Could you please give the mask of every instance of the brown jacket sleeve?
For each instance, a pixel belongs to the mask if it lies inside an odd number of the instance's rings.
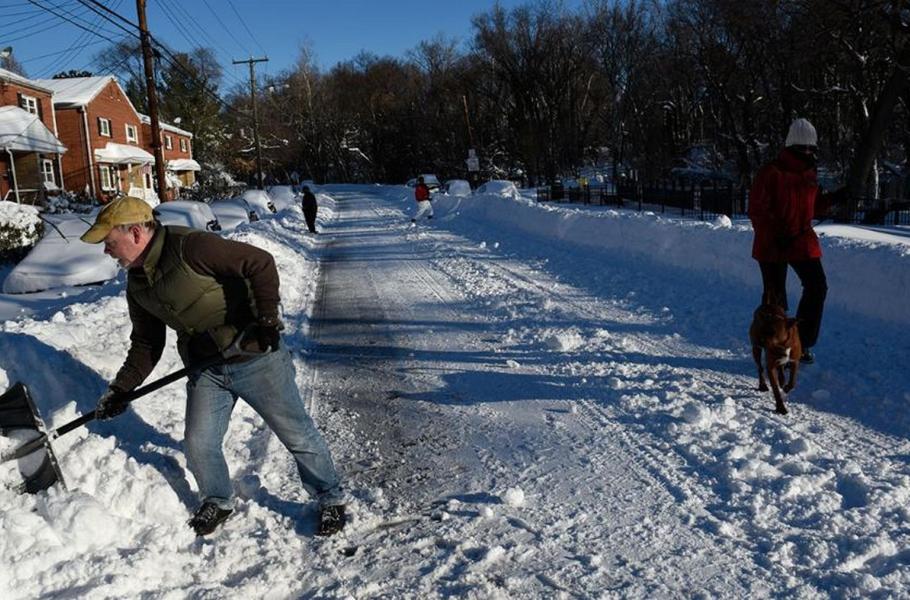
[[[186,263],[198,273],[218,278],[225,277],[236,277],[248,280],[256,306],[259,319],[278,319],[279,291],[279,276],[274,259],[270,253],[249,244],[225,239],[215,234],[204,232],[199,232],[188,235],[184,243],[183,256]]]
[[[130,337],[131,345],[123,365],[110,385],[115,391],[131,391],[143,382],[151,372],[161,356],[165,345],[166,335],[166,327],[164,323],[133,301],[127,295],[129,314],[132,324],[132,331]]]

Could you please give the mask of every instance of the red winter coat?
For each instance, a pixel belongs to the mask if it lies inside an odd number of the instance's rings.
[[[816,175],[816,169],[788,149],[783,149],[777,159],[762,167],[752,185],[749,198],[749,216],[753,226],[754,236],[752,255],[756,260],[764,262],[789,262],[820,258],[822,254],[818,238],[812,227],[812,220],[816,214],[819,191]]]
[[[415,200],[418,202],[422,201],[429,200],[430,196],[430,191],[428,187],[425,183],[418,183],[415,188],[414,195],[415,193]]]

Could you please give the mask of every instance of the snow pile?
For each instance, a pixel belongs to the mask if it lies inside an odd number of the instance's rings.
[[[273,186],[269,188],[268,194],[277,210],[284,210],[294,205],[298,204],[300,200],[297,194],[293,189],[292,186],[285,186]]]
[[[41,222],[38,209],[33,206],[20,204],[9,201],[0,201],[0,253],[30,246],[37,241],[41,231]]]
[[[557,242],[599,251],[612,256],[648,261],[682,270],[692,270],[720,277],[759,290],[761,285],[759,270],[751,258],[752,230],[748,224],[733,224],[722,218],[711,223],[671,218],[648,212],[556,206],[525,199],[510,199],[494,194],[476,195],[466,198],[440,197],[434,202],[442,214],[448,213],[461,219],[520,231],[550,244]],[[910,252],[906,245],[880,243],[873,241],[839,238],[822,235],[823,259],[829,286],[829,302],[862,315],[905,325],[910,324],[910,314],[902,300],[910,295]],[[788,288],[794,307],[799,285],[792,276]]]
[[[268,216],[278,210],[267,191],[254,189],[243,192],[242,197],[258,215],[261,218]]]
[[[264,549],[258,535],[226,532],[234,559],[218,558],[212,546],[200,546],[186,522],[197,502],[181,445],[185,396],[183,380],[135,402],[127,413],[110,424],[93,422],[53,442],[69,492],[58,486],[40,495],[18,495],[0,486],[0,598],[37,597],[74,589],[74,580],[96,594],[113,597],[136,597],[144,595],[185,595],[178,590],[218,587],[236,567],[251,568]],[[97,398],[116,373],[126,354],[131,329],[121,280],[103,288],[108,295],[89,303],[68,304],[41,319],[23,318],[0,323],[0,391],[16,381],[25,381],[49,427],[58,427],[93,408]],[[241,227],[228,237],[260,246],[274,254],[281,277],[282,310],[287,344],[294,352],[301,389],[312,389],[299,355],[307,343],[306,333],[318,284],[318,264],[313,256],[316,242],[307,232],[298,206],[271,218]],[[295,470],[287,453],[267,449],[276,440],[250,408],[240,403],[230,425],[228,459],[233,467],[249,466],[253,473],[237,472],[240,518],[275,541],[296,540],[292,520],[247,501],[245,494],[264,494],[263,486]],[[256,578],[229,586],[246,596],[259,597],[273,592],[290,597],[300,595],[290,574],[271,585]],[[166,350],[149,381],[181,368],[173,333],[169,331]],[[291,506],[308,506],[307,494],[296,484],[282,494]],[[333,218],[334,200],[323,195],[320,219]],[[313,555],[317,548],[301,549],[298,541],[294,555]],[[4,449],[15,444],[9,437],[0,437]],[[76,248],[101,248],[76,241]],[[273,457],[265,464],[263,453]]]

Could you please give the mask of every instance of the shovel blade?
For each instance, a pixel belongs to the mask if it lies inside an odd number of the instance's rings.
[[[0,477],[17,480],[5,485],[23,493],[36,493],[47,489],[59,481],[65,487],[60,469],[51,447],[45,435],[45,426],[26,386],[20,382],[15,384],[0,396],[0,434],[9,440],[0,440],[4,455],[11,454],[17,449],[38,438],[44,438],[44,442],[36,446],[34,451],[17,458],[15,464],[15,469],[3,469],[7,471],[18,471],[18,477],[14,475],[6,476],[5,472]],[[9,450],[4,446],[12,446]]]

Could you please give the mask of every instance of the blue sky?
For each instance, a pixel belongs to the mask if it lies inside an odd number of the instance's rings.
[[[336,0],[326,1],[296,0],[148,0],[149,25],[153,34],[176,50],[186,50],[196,46],[212,47],[224,67],[228,86],[241,82],[247,74],[246,66],[233,66],[230,60],[266,55],[271,61],[256,68],[263,74],[275,74],[295,63],[301,44],[308,43],[321,67],[328,68],[365,50],[381,55],[402,56],[421,41],[431,39],[440,33],[467,43],[471,34],[471,16],[491,9],[494,3],[489,0]],[[26,0],[0,0],[0,48],[10,46],[30,77],[48,77],[62,70],[74,69],[95,71],[91,61],[107,44],[99,38],[34,6]],[[90,28],[96,28],[100,18],[76,0],[36,0],[39,4],[51,7]],[[105,4],[132,21],[136,20],[134,0],[102,0]],[[113,25],[105,23],[101,26],[109,37],[119,37],[126,34]],[[501,0],[503,7],[522,5],[522,0]],[[582,0],[565,0],[568,6],[579,6]]]

